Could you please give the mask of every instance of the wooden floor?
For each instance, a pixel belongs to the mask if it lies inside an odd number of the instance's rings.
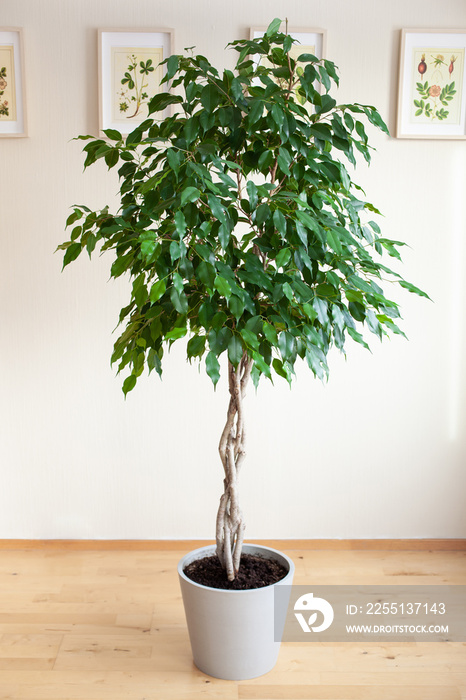
[[[261,678],[240,682],[222,681],[207,677],[193,666],[176,572],[180,551],[119,551],[16,550],[0,552],[0,700],[190,700],[195,698],[233,700],[458,700],[466,697],[466,643],[397,643],[283,644],[276,669]],[[296,584],[466,584],[466,551],[295,551],[286,551],[296,563]]]

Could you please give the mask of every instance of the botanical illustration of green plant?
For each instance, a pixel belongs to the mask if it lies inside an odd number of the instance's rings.
[[[160,63],[163,59],[163,47],[113,47],[112,52],[113,74],[112,72],[113,118],[115,122],[125,122],[131,119],[134,123],[146,119],[149,96],[153,96],[158,90],[158,86],[163,75]]]
[[[0,116],[9,116],[9,104],[7,100],[1,98],[4,96],[5,90],[8,84],[7,79],[6,81],[7,75],[7,70],[5,66],[0,68]]]
[[[120,99],[119,106],[120,112],[125,113],[130,110],[132,113],[127,115],[127,118],[133,118],[138,114],[142,104],[148,101],[149,95],[145,90],[149,84],[145,79],[154,69],[153,63],[152,59],[148,59],[146,62],[138,60],[135,54],[131,54],[128,58],[129,64],[126,72],[121,80],[121,84],[127,87],[127,90],[122,90],[120,94]],[[134,111],[129,108],[133,107]]]
[[[417,80],[415,85],[416,93],[413,102],[415,110],[414,118],[427,118],[430,122],[447,120],[450,124],[458,121],[458,109],[461,101],[456,82],[452,79],[457,60],[460,56],[460,69],[458,77],[460,83],[463,66],[463,50],[448,50],[449,58],[445,57],[446,51],[437,49],[428,49],[415,51],[416,73]]]

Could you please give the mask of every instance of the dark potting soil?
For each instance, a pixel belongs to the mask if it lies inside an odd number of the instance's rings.
[[[238,574],[234,581],[228,581],[226,573],[222,567],[217,556],[209,556],[194,561],[185,567],[184,572],[187,577],[199,584],[213,588],[237,590],[245,590],[259,588],[273,584],[285,577],[288,572],[286,568],[274,560],[267,559],[260,556],[248,554],[242,554]]]

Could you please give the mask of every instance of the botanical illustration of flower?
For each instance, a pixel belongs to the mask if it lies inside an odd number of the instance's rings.
[[[441,121],[447,119],[451,111],[445,108],[450,106],[450,104],[457,92],[455,86],[455,81],[448,82],[451,78],[457,56],[453,54],[450,59],[449,63],[445,61],[445,55],[438,53],[429,55],[428,61],[432,69],[429,79],[424,82],[416,82],[416,90],[420,99],[414,99],[414,105],[416,109],[414,116],[417,117],[424,116],[428,118],[432,121],[436,120]],[[418,72],[422,78],[428,70],[428,64],[426,61],[426,55],[424,52],[417,67]]]
[[[418,71],[421,75],[421,76],[425,73],[427,69],[427,65],[425,61],[425,54],[422,54],[421,60],[418,66]]]
[[[129,109],[132,113],[127,115],[128,119],[135,117],[139,112],[142,105],[148,101],[149,96],[145,90],[148,86],[148,82],[145,82],[145,77],[154,71],[153,61],[149,58],[146,62],[142,61],[138,61],[136,55],[132,54],[128,57],[129,64],[120,83],[128,88],[122,90],[118,93],[119,107],[119,111],[124,115]],[[130,110],[130,106],[135,109]]]

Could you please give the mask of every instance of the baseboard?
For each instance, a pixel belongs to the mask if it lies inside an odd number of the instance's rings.
[[[283,550],[355,550],[408,551],[466,551],[466,539],[440,539],[298,539],[250,540],[256,543]],[[212,540],[107,540],[9,539],[0,540],[0,550],[62,550],[77,551],[102,550],[167,551],[171,550],[180,551],[188,551],[205,545],[212,544]]]

